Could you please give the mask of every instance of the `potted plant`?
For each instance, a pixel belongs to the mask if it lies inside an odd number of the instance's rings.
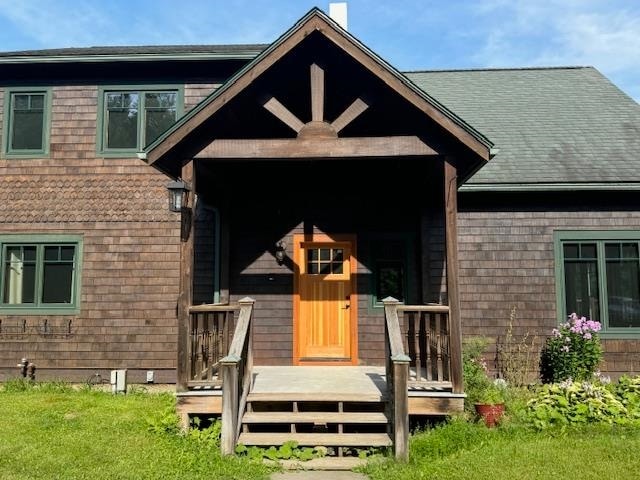
[[[504,413],[504,408],[506,384],[501,378],[493,382],[488,382],[487,386],[481,393],[477,403],[475,403],[475,409],[477,413],[484,421],[487,427],[492,428],[500,421]]]

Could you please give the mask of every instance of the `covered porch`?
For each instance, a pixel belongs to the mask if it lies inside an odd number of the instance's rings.
[[[231,454],[238,443],[265,445],[282,443],[287,438],[311,445],[325,444],[336,448],[338,456],[349,446],[393,446],[398,457],[406,459],[409,415],[444,415],[463,408],[460,316],[457,283],[457,186],[489,157],[489,142],[414,86],[320,12],[313,11],[148,149],[146,161],[188,185],[190,192],[181,206],[181,292],[177,307],[178,327],[177,389],[179,410],[187,423],[189,414],[221,413],[223,426],[222,449]],[[215,278],[209,297],[201,297],[201,278]],[[214,238],[208,246],[198,238]]]

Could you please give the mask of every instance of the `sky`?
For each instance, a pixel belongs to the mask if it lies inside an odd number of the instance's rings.
[[[349,31],[374,51],[400,70],[586,65],[594,66],[636,101],[640,101],[640,0],[350,0],[348,4]],[[82,0],[0,0],[0,51],[106,45],[206,44],[268,43],[274,40],[315,5],[328,12],[328,1],[286,0]]]

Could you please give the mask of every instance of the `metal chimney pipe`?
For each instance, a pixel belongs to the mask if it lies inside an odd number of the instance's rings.
[[[348,30],[348,21],[347,2],[338,2],[334,3],[329,3],[329,16],[345,30]]]

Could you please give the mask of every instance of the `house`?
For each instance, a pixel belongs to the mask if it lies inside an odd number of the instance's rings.
[[[289,438],[344,447],[394,444],[398,456],[405,456],[409,414],[446,414],[463,408],[461,335],[504,336],[513,306],[517,311],[514,334],[544,335],[573,310],[602,320],[607,373],[639,371],[640,295],[640,216],[636,191],[640,186],[640,107],[591,67],[412,72],[400,73],[316,8],[271,45],[163,47],[104,47],[4,53],[0,57],[2,146],[1,171],[0,375],[9,379],[23,356],[36,364],[39,377],[86,381],[126,367],[130,381],[144,382],[151,370],[157,383],[176,383],[181,414],[222,412],[224,449],[231,452],[236,441],[269,445]]]

